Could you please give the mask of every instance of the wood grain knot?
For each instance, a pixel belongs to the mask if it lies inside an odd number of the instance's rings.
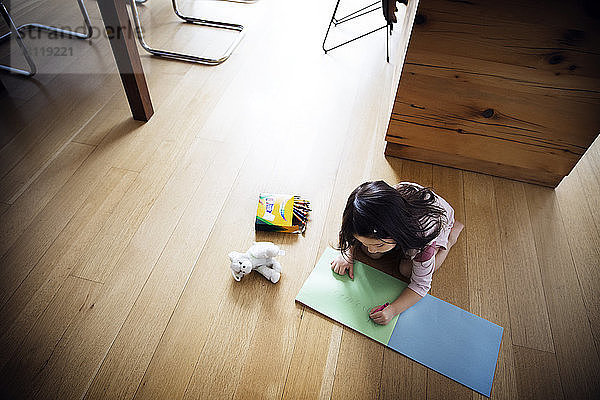
[[[564,62],[564,56],[560,54],[554,54],[548,59],[549,64],[554,65],[561,63],[563,60]]]
[[[422,25],[426,23],[427,19],[427,18],[425,15],[421,14],[417,14],[415,17],[414,23],[417,25]]]
[[[482,112],[482,116],[485,118],[491,118],[494,114],[494,110],[490,108],[488,108]]]

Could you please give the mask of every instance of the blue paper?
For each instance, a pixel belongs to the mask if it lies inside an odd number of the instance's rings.
[[[490,396],[494,374],[502,336],[503,328],[499,326],[430,295],[426,296],[399,316],[391,336],[388,347],[486,396]]]
[[[405,288],[406,284],[363,263],[355,262],[355,279],[351,280],[345,276],[340,276],[331,271],[330,262],[338,255],[332,248],[326,250],[299,292],[296,300],[335,320],[444,375],[486,396],[490,396],[503,330],[503,328],[497,325],[428,294],[413,306],[401,314],[386,326],[374,324],[368,317],[368,309],[386,301],[393,302]]]

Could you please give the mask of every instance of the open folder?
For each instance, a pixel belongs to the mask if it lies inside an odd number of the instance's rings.
[[[321,313],[450,378],[486,396],[490,396],[502,335],[503,328],[497,325],[428,294],[413,306],[395,318],[387,325],[378,325],[369,318],[369,310],[376,306],[394,301],[406,287],[406,283],[360,262],[354,263],[354,279],[334,273],[331,269],[330,263],[339,253],[328,247],[296,297],[297,301]]]

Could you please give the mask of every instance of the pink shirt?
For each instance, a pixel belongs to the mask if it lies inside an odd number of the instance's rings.
[[[407,255],[412,261],[412,271],[408,287],[421,296],[425,296],[431,288],[432,275],[435,270],[435,256],[437,249],[441,247],[445,249],[447,248],[449,234],[454,224],[454,210],[442,197],[434,193],[436,201],[435,204],[445,210],[446,214],[447,222],[442,228],[438,236],[427,245],[423,251],[413,250],[409,250]],[[407,182],[400,182],[396,187],[407,184],[422,188],[422,186],[415,183]]]

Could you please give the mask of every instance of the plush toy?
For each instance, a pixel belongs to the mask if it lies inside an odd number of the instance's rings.
[[[257,271],[272,282],[275,283],[279,281],[281,273],[281,265],[274,257],[285,254],[285,251],[281,250],[278,246],[270,242],[257,242],[249,248],[246,253],[234,252],[229,253],[229,257],[231,261],[231,268],[233,276],[236,281],[240,281],[244,275],[246,275],[253,270]]]

